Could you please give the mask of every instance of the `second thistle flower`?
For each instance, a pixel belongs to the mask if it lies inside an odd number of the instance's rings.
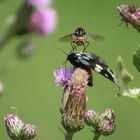
[[[78,68],[74,72],[71,79],[71,83],[69,93],[65,93],[68,94],[69,94],[67,100],[65,104],[63,104],[62,122],[62,124],[65,129],[68,133],[71,132],[76,132],[84,128],[84,113],[86,109],[86,95],[87,97],[86,90],[87,81],[88,77],[86,71],[83,70]],[[65,96],[65,94],[63,95]]]

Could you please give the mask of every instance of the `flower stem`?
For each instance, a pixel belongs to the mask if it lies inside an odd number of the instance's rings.
[[[65,140],[72,140],[74,133],[72,132],[73,133],[69,133],[65,134]]]
[[[96,133],[95,134],[93,138],[93,140],[98,140],[101,135],[102,134]]]

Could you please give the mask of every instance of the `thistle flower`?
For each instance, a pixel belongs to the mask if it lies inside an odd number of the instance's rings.
[[[62,116],[62,124],[63,126],[67,132],[68,133],[74,133],[78,131],[79,131],[84,128],[84,114],[86,107],[86,89],[87,81],[88,75],[87,77],[87,72],[79,68],[75,70],[72,76],[71,83],[71,87],[69,91],[69,95],[66,103],[64,107],[62,108],[64,108]]]
[[[28,5],[38,8],[42,7],[43,6],[49,5],[51,2],[51,0],[26,0]]]
[[[17,118],[19,117],[13,114],[8,114],[5,118],[4,116],[5,121],[5,125],[7,130],[7,133],[11,139],[15,140],[16,138],[16,140],[20,139],[21,135],[21,131],[24,124],[20,118]]]
[[[54,70],[54,75],[56,79],[55,81],[57,85],[62,87],[64,90],[69,88],[70,87],[70,83],[72,76],[72,75],[74,71],[74,70],[75,69],[71,68],[62,67],[60,68],[55,71]]]
[[[125,22],[124,23],[128,26],[128,22],[129,23],[136,29],[137,29],[138,32],[140,32],[140,10],[135,7],[136,6],[130,5],[121,5],[117,7],[118,11],[119,11],[120,15],[122,18],[121,20]]]
[[[22,139],[26,140],[33,139],[37,134],[36,126],[31,124],[24,124],[24,125],[21,131],[21,135]]]
[[[47,35],[53,32],[54,32],[54,31],[56,27],[57,20],[57,16],[55,10],[47,8],[42,8],[40,9],[39,9],[32,14],[30,20],[31,26],[33,30],[34,31],[42,35]]]

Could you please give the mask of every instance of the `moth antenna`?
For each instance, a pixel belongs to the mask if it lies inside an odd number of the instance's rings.
[[[65,51],[57,47],[53,47],[55,48],[62,52],[64,53],[62,54],[68,55]]]

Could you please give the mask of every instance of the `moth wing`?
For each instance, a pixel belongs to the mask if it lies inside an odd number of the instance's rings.
[[[86,67],[88,67],[94,70],[105,77],[113,82],[117,83],[117,82],[115,74],[109,67],[105,62],[105,61],[96,55],[91,53],[83,53],[80,58],[81,59],[78,59],[81,63],[83,65]]]

